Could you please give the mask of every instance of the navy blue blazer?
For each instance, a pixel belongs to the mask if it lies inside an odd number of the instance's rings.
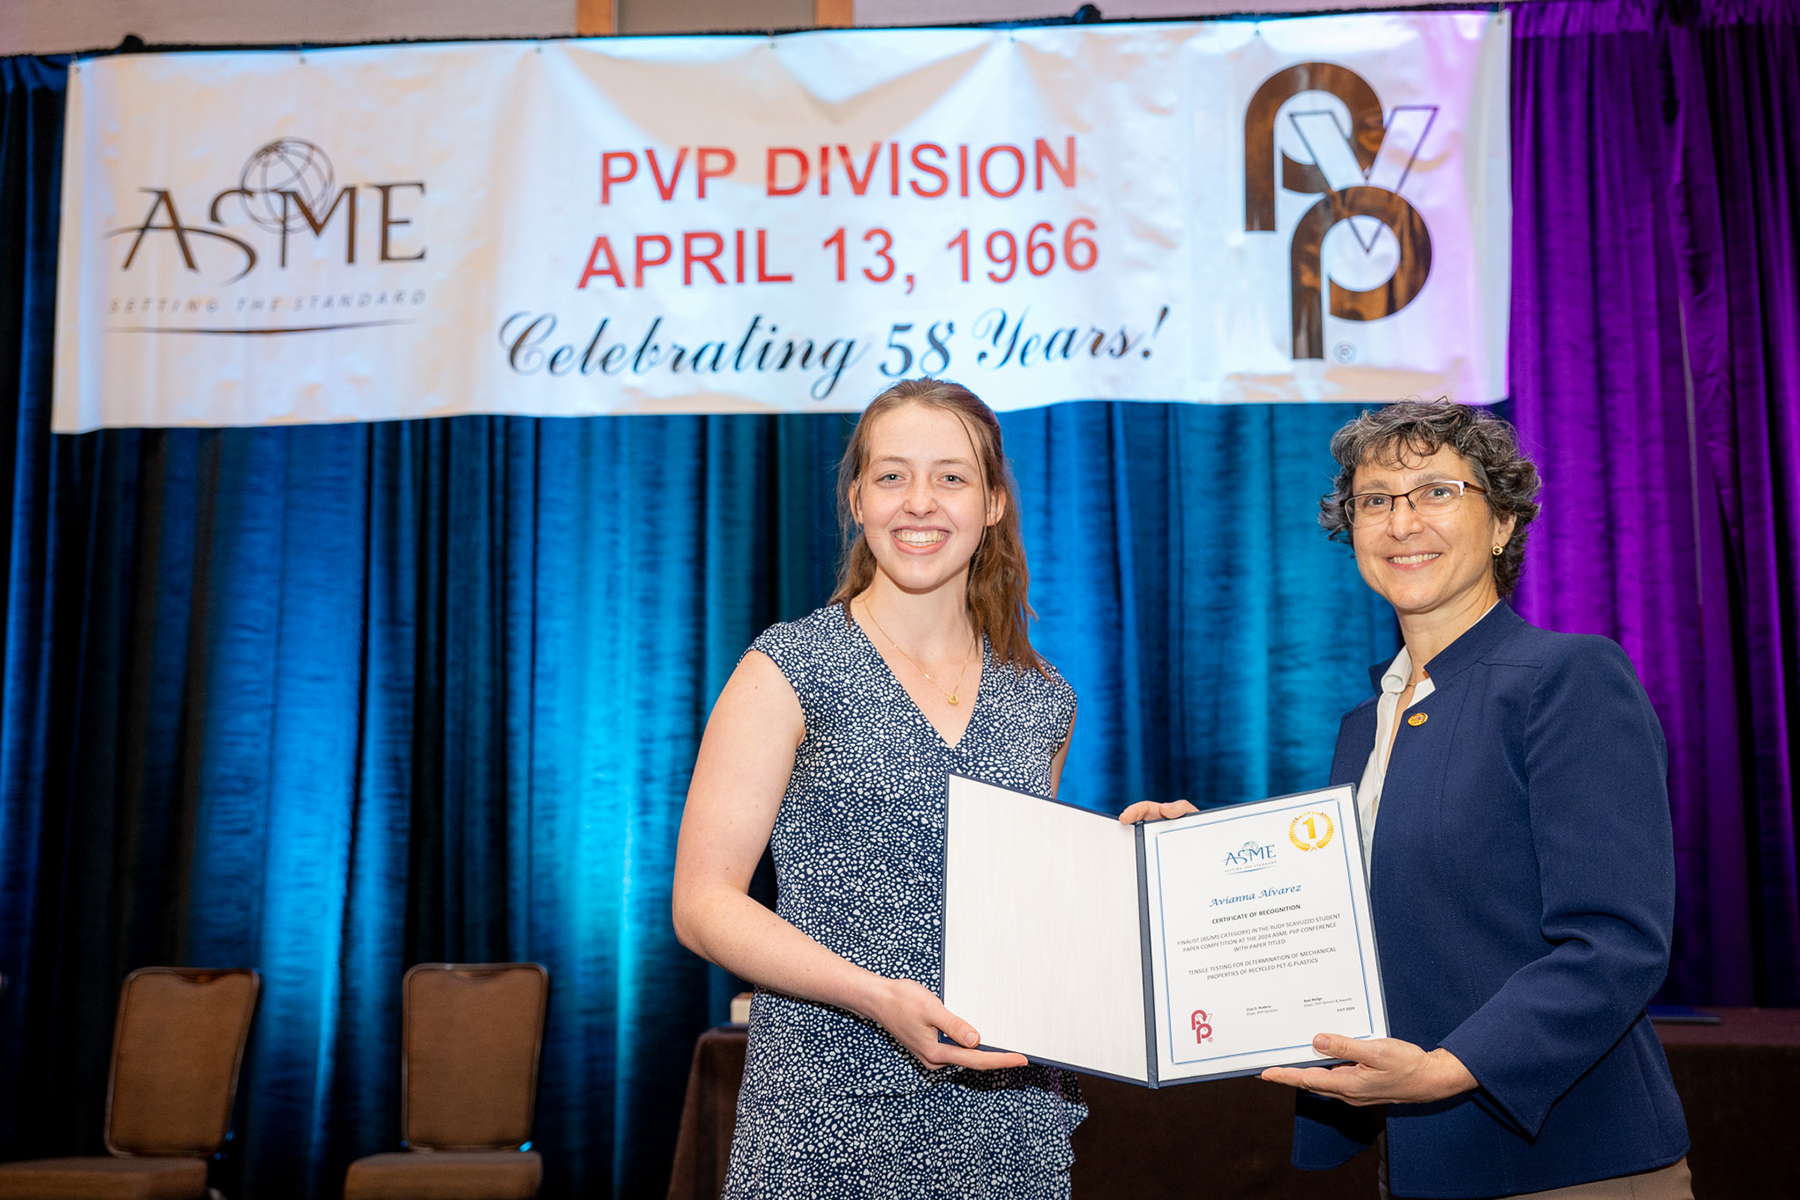
[[[1372,839],[1371,903],[1392,1035],[1430,1049],[1444,1046],[1466,1065],[1481,1087],[1439,1103],[1386,1106],[1390,1188],[1395,1196],[1487,1197],[1544,1190],[1658,1168],[1680,1159],[1689,1149],[1685,1120],[1661,1045],[1644,1009],[1669,967],[1675,881],[1664,740],[1658,720],[1626,654],[1607,638],[1540,631],[1502,603],[1426,665],[1436,690],[1413,708],[1426,722],[1399,724]],[[1336,1166],[1373,1142],[1385,1111],[1302,1094],[1298,1102],[1293,1163],[1309,1170]],[[1331,774],[1331,784],[1359,783],[1377,731],[1375,696],[1343,717]],[[1370,671],[1377,688],[1387,663]]]

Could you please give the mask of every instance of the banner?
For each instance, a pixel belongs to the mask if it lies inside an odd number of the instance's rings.
[[[70,80],[60,252],[54,428],[367,421],[471,413],[548,415],[857,410],[895,379],[924,374],[959,379],[1001,410],[1086,398],[1192,401],[1382,400],[1419,394],[1486,403],[1504,396],[1509,247],[1506,13],[1426,13],[996,30],[927,29],[123,56],[77,61]]]

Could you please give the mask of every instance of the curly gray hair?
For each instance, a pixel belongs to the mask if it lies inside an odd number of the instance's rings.
[[[1351,496],[1356,468],[1370,461],[1398,461],[1403,457],[1428,457],[1446,446],[1463,456],[1475,477],[1470,482],[1486,489],[1488,509],[1498,518],[1515,517],[1511,538],[1492,565],[1496,587],[1502,598],[1514,592],[1521,574],[1527,528],[1541,509],[1535,501],[1542,483],[1534,463],[1521,452],[1515,427],[1484,409],[1446,400],[1402,401],[1360,414],[1335,432],[1329,448],[1340,469],[1333,490],[1321,497],[1319,522],[1334,541],[1349,542],[1351,526],[1346,504]]]

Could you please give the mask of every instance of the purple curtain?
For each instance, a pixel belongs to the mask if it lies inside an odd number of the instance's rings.
[[[1676,943],[1665,999],[1712,1004],[1800,1005],[1800,911],[1792,782],[1800,679],[1800,253],[1800,0],[1546,2],[1515,9],[1513,130],[1514,250],[1511,369],[1514,417],[1547,476],[1541,528],[1531,542],[1519,608],[1548,628],[1604,634],[1621,642],[1636,661],[1668,734],[1679,888]]]

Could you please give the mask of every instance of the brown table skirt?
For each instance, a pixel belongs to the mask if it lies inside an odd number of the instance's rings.
[[[1372,1200],[1376,1193],[1374,1158],[1366,1154],[1331,1172],[1302,1172],[1288,1165],[1293,1092],[1255,1079],[1238,1079],[1155,1090],[1084,1076],[1091,1115],[1074,1134],[1076,1200],[1328,1200]],[[1800,1196],[1800,1159],[1787,1151],[1800,1133],[1800,1104],[1793,1081],[1800,1076],[1800,1009],[1712,1009],[1725,1019],[1719,1026],[1658,1025],[1686,1111],[1693,1145],[1689,1156],[1696,1200],[1764,1200]],[[668,1196],[670,1200],[716,1200],[724,1178],[748,1036],[743,1026],[721,1026],[702,1034],[695,1049]]]

